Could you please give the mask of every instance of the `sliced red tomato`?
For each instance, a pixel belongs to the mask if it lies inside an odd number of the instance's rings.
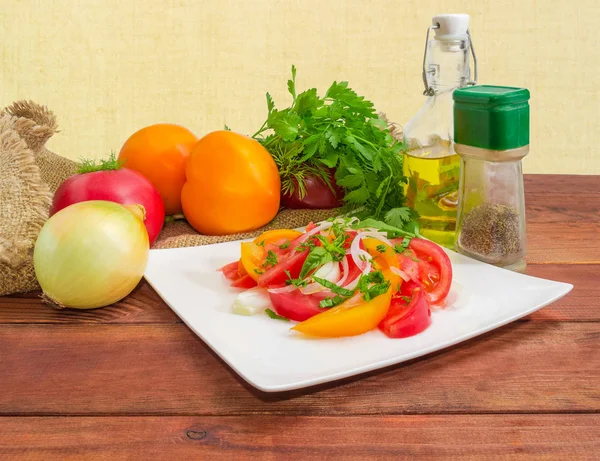
[[[315,223],[311,221],[306,227],[306,232],[309,232],[313,230],[317,227],[318,227]]]
[[[286,280],[288,280],[288,273],[291,278],[298,278],[300,274],[303,265],[308,255],[308,251],[306,250],[299,252],[294,250],[286,254],[278,256],[278,263],[274,266],[268,269],[258,277],[258,285],[262,287],[276,287],[285,285]]]
[[[254,279],[247,274],[242,276],[241,276],[231,282],[231,286],[237,288],[244,288],[246,289],[256,287],[257,283]]]
[[[423,287],[427,301],[431,304],[439,304],[445,299],[450,290],[452,279],[452,268],[450,260],[444,250],[439,246],[431,241],[419,238],[412,238],[409,244],[407,253],[399,255],[401,269],[407,273],[414,280],[418,280],[419,284]],[[397,239],[394,243],[401,243],[402,239]]]
[[[416,289],[421,288],[420,284],[412,280],[407,281],[409,282],[402,282],[400,289],[399,295],[402,296],[411,298],[413,294],[413,293]]]
[[[222,267],[220,270],[228,280],[235,280],[240,277],[239,276],[239,264],[238,260],[228,264]]]
[[[277,314],[295,321],[302,322],[328,309],[319,307],[319,298],[312,295],[304,295],[298,290],[282,293],[269,293],[270,299]]]
[[[397,296],[392,299],[388,313],[384,319],[380,322],[379,327],[389,338],[403,338],[415,335],[425,330],[431,323],[431,314],[427,298],[422,290],[415,290],[409,303],[403,296]]]

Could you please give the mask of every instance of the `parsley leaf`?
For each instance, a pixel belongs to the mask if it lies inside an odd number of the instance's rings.
[[[412,219],[412,210],[407,207],[396,207],[398,208],[393,208],[386,213],[385,218],[385,222],[391,225],[396,227],[401,228]]]
[[[296,78],[296,68],[292,66],[292,76],[287,85],[292,98],[291,106],[277,110],[271,96],[267,94],[267,119],[252,137],[259,142],[270,152],[279,170],[283,195],[298,191],[301,200],[306,194],[306,182],[309,177],[323,182],[334,193],[331,169],[335,167],[335,183],[343,189],[345,211],[362,218],[372,218],[402,230],[410,229],[413,234],[416,228],[416,214],[406,207],[402,184],[408,182],[403,174],[401,153],[405,146],[391,134],[387,121],[378,115],[373,103],[350,88],[348,82],[334,82],[321,98],[314,87],[299,93]]]
[[[268,308],[265,311],[266,314],[272,319],[280,320],[285,321],[289,321],[289,319],[285,317],[281,316],[280,316],[277,314],[272,310]]]
[[[279,249],[285,249],[289,248],[291,242],[289,241],[284,242],[283,244],[279,245]]]
[[[382,244],[378,244],[380,245],[377,245],[376,250],[380,253],[385,253],[387,248],[386,249],[386,245]]]

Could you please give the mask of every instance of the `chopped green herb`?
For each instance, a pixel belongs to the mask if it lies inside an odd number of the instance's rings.
[[[344,235],[341,235],[331,242],[326,238],[320,235],[316,235],[317,239],[322,243],[323,248],[331,254],[333,261],[340,261],[346,255],[346,251],[343,245],[346,239]]]
[[[404,237],[401,243],[394,246],[394,251],[397,253],[403,253],[408,247],[410,243],[411,239],[407,237]]]
[[[289,270],[284,271],[288,278],[285,283],[287,284],[285,285],[293,285],[299,288],[305,287],[308,283],[308,280],[296,279],[293,278]]]
[[[267,254],[267,256],[263,265],[263,267],[269,267],[269,266],[273,267],[278,263],[278,259],[276,254],[271,250],[269,250]]]
[[[408,296],[401,296],[401,299],[408,304],[412,301],[412,298]]]
[[[382,244],[381,244],[376,247],[376,248],[379,253],[385,253],[386,251],[386,245]]]
[[[254,272],[259,275],[263,274],[264,272],[265,271],[257,268],[254,268]]]
[[[263,240],[255,245],[259,246],[264,247],[265,243],[265,240]]]
[[[344,302],[347,298],[344,297],[339,295],[337,295],[333,297],[326,298],[320,301],[319,306],[322,308],[329,308],[334,307]]]
[[[388,280],[385,282],[376,284],[370,287],[367,291],[363,296],[363,299],[368,302],[380,295],[385,294],[388,290],[391,284]]]
[[[287,249],[289,247],[291,242],[290,241],[286,241],[286,242],[280,245],[279,244],[279,249]]]
[[[285,317],[281,316],[280,316],[277,314],[272,310],[268,308],[265,311],[268,316],[272,319],[280,320],[285,321],[289,321],[289,319]]]
[[[341,287],[338,285],[325,279],[317,277],[313,277],[313,280],[328,289],[332,292],[339,295],[347,297],[351,297],[355,294],[355,290],[351,290]]]

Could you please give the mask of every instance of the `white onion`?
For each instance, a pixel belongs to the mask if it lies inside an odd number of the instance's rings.
[[[393,248],[394,244],[381,233],[377,231],[361,231],[358,235],[362,237],[370,237],[382,242],[383,243]]]
[[[310,231],[305,233],[302,237],[299,238],[298,243],[302,243],[312,236],[324,230],[326,230],[332,227],[333,223],[331,222],[325,222]]]
[[[390,269],[394,274],[398,275],[406,282],[410,281],[411,279],[409,275],[405,272],[398,268],[394,266],[391,266]]]
[[[360,244],[361,238],[358,234],[353,240],[351,244],[350,252],[354,262],[361,270],[362,273],[366,274],[371,271],[371,263],[370,261],[371,257],[369,253],[364,250],[360,249]],[[366,258],[363,261],[360,257]]]
[[[270,293],[276,294],[281,293],[286,293],[295,291],[297,288],[295,285],[291,284],[283,287],[277,288],[273,288],[266,290]]]
[[[337,283],[340,278],[340,266],[338,262],[328,262],[316,271],[312,276],[327,280],[333,283]],[[317,292],[323,291],[325,287],[317,282],[313,282],[304,287],[300,289],[303,294],[311,294]]]
[[[339,280],[337,283],[338,285],[343,287],[343,286],[347,279],[349,274],[349,267],[348,258],[347,256],[342,259],[341,263],[342,267],[341,268],[341,273],[344,275]]]
[[[35,244],[34,255],[34,266],[36,275],[45,297],[57,306],[81,309],[88,309],[106,306],[121,300],[133,290],[143,276],[149,253],[149,239],[144,223],[144,208],[139,205],[123,205],[106,201],[85,201],[68,206],[51,217],[44,225]]]

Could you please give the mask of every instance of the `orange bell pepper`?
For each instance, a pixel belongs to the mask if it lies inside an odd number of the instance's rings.
[[[395,290],[393,281],[387,292],[376,297],[370,301],[364,302],[361,297],[360,303],[356,304],[356,299],[352,298],[337,306],[295,325],[292,329],[312,336],[321,337],[336,337],[360,335],[377,327],[380,322],[386,317],[391,301],[392,294]]]

